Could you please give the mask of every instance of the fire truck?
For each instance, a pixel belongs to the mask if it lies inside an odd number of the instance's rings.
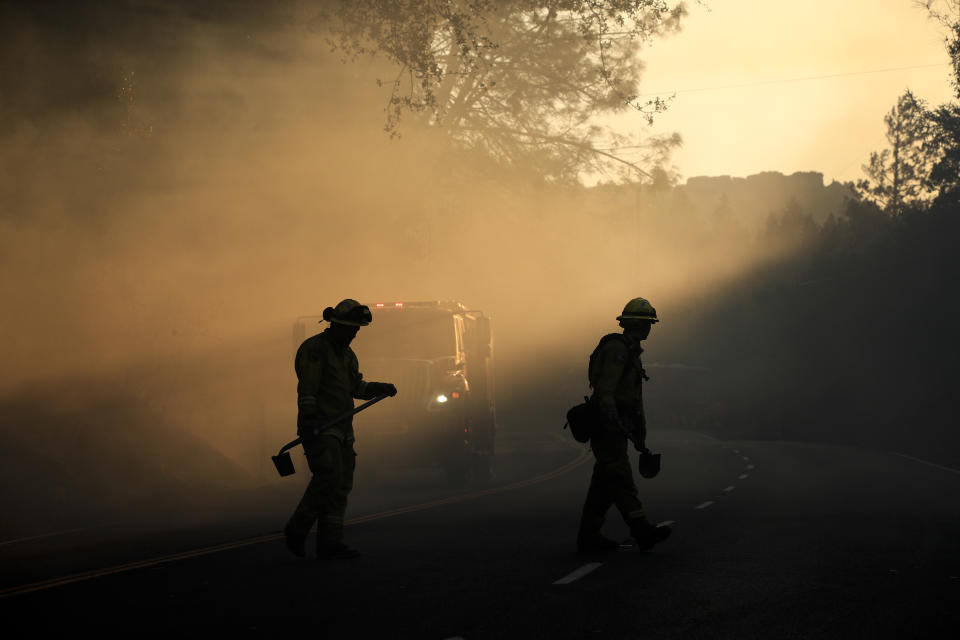
[[[399,464],[404,467],[437,466],[443,469],[451,482],[489,479],[495,448],[496,426],[493,353],[490,318],[481,311],[470,309],[456,301],[391,302],[369,302],[374,322],[362,329],[351,345],[357,355],[364,379],[392,382],[398,387],[398,395],[389,401],[358,415],[354,423],[363,467]],[[318,326],[321,316],[304,316],[296,319],[293,331],[294,350]]]

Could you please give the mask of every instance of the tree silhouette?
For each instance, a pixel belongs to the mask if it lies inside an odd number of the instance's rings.
[[[927,185],[936,195],[934,205],[939,208],[960,204],[960,104],[953,102],[938,106],[929,115],[929,120],[932,126],[932,134],[929,146],[934,159],[927,180]],[[951,62],[953,74],[952,81],[955,99],[960,100],[960,0],[923,0],[916,3],[927,10],[930,17],[941,24],[946,29],[945,44]]]
[[[929,199],[931,195],[926,182],[934,162],[931,145],[934,134],[934,128],[924,101],[917,97],[907,89],[884,119],[887,128],[886,137],[890,147],[877,152],[871,152],[869,163],[862,167],[867,177],[857,183],[864,196],[895,214],[901,213],[906,205]]]
[[[402,116],[411,116],[419,122],[442,131],[461,146],[482,151],[509,166],[534,166],[539,173],[554,181],[573,181],[581,171],[609,172],[617,166],[650,179],[650,168],[661,165],[670,149],[680,143],[679,136],[617,135],[596,123],[596,115],[633,108],[646,116],[648,123],[667,106],[663,100],[639,101],[637,90],[643,66],[636,57],[643,42],[678,29],[685,9],[682,3],[671,6],[663,0],[477,0],[458,2],[443,0],[332,0],[313,23],[328,33],[331,46],[349,60],[361,55],[381,55],[394,65],[398,74],[388,83],[391,89],[385,127],[392,135],[398,133]]]

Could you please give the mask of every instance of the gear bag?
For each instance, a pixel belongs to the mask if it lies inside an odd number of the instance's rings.
[[[590,439],[593,425],[597,419],[595,411],[589,398],[584,395],[584,402],[574,406],[567,411],[565,429],[569,426],[571,432],[575,440],[582,443],[587,443]]]

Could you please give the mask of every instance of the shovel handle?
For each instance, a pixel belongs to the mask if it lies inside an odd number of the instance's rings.
[[[315,436],[347,418],[352,416],[386,398],[390,396],[382,394],[364,403],[357,407],[334,418],[313,430],[313,435]],[[279,456],[288,450],[302,444],[303,438],[299,437],[294,440],[284,445],[277,454]]]

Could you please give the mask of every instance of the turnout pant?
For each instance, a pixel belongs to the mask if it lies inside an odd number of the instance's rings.
[[[635,485],[627,449],[628,439],[623,433],[597,427],[591,439],[591,445],[595,460],[593,473],[583,509],[580,526],[581,532],[590,534],[599,532],[604,522],[606,513],[614,504],[629,527],[646,518]]]
[[[294,513],[287,524],[287,533],[306,536],[316,521],[318,545],[341,543],[343,539],[343,527],[348,495],[352,489],[356,455],[353,448],[353,441],[342,442],[333,435],[323,435],[303,444],[309,467],[313,475]]]

